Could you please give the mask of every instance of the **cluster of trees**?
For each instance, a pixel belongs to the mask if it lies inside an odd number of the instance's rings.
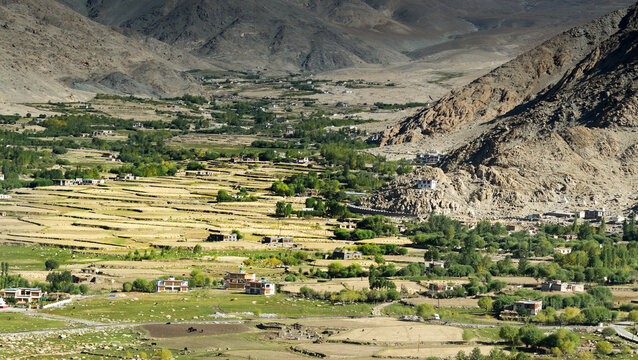
[[[403,255],[407,254],[408,250],[404,247],[394,244],[382,244],[366,243],[368,244],[356,245],[355,250],[359,251],[364,255]],[[412,264],[415,265],[421,265],[419,264]]]
[[[337,239],[344,240],[359,240],[370,239],[382,236],[391,236],[398,233],[397,227],[388,219],[380,215],[365,217],[365,218],[357,223],[357,229],[350,231],[338,228],[334,230],[334,234]]]
[[[517,328],[507,325],[503,326],[499,331],[499,336],[514,346],[521,343],[531,348],[536,348],[543,347],[551,350],[554,355],[558,356],[573,353],[580,344],[580,337],[572,331],[565,329],[559,329],[552,333],[547,335],[534,325],[530,324]]]
[[[189,287],[202,288],[221,285],[222,282],[214,279],[208,274],[198,269],[191,270],[190,277],[175,276],[175,279],[180,280],[188,280],[189,284]],[[123,283],[122,290],[125,292],[144,292],[151,293],[156,291],[156,281],[148,281],[142,278],[138,278],[132,282],[127,282]],[[169,278],[168,276],[164,276],[157,279],[158,280],[165,280]]]
[[[348,303],[361,302],[376,303],[397,300],[400,298],[400,293],[394,289],[382,290],[369,289],[355,290],[349,290],[345,289],[338,292],[332,292],[326,291],[322,293],[305,286],[300,289],[299,295],[304,298],[326,300],[337,303]]]
[[[62,292],[72,294],[84,294],[88,293],[89,289],[86,284],[82,284],[78,286],[73,284],[73,279],[72,275],[68,270],[63,272],[51,272],[47,275],[46,280],[49,284],[40,284],[34,287],[40,287],[46,292]]]
[[[344,278],[361,277],[368,276],[368,273],[362,269],[361,265],[357,264],[352,264],[346,267],[340,263],[337,262],[329,264],[327,273],[330,278]]]
[[[250,202],[257,201],[257,197],[253,195],[249,195],[246,188],[242,187],[239,192],[235,195],[229,195],[226,190],[219,190],[217,194],[216,199],[218,203],[227,202]]]
[[[446,268],[435,268],[431,270],[438,276],[464,276],[487,273],[497,276],[527,276],[552,280],[622,284],[631,282],[638,273],[638,242],[630,242],[626,244],[616,244],[621,239],[616,236],[598,235],[599,230],[590,226],[588,222],[563,227],[554,225],[544,225],[540,232],[533,236],[523,232],[508,235],[503,226],[498,223],[480,222],[475,229],[469,229],[458,222],[444,216],[433,214],[427,222],[416,224],[408,224],[408,233],[415,245],[426,248],[425,260],[446,260]],[[554,246],[564,246],[566,240],[559,238],[554,238],[553,234],[571,233],[575,230],[582,234],[583,229],[595,229],[590,236],[572,242],[572,252],[566,255],[554,254],[555,262],[532,265],[528,259],[531,256],[545,256],[552,255]],[[519,263],[515,267],[510,256],[493,263],[490,254],[498,251],[511,252],[515,258],[519,258]]]

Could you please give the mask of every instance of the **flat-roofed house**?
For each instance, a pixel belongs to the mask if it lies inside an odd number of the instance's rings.
[[[254,273],[248,273],[241,268],[239,272],[228,272],[224,278],[225,282],[225,288],[230,289],[236,289],[245,290],[246,284],[252,281],[255,281],[256,277]]]
[[[265,295],[267,296],[274,295],[276,291],[275,288],[275,283],[269,282],[264,279],[261,279],[257,281],[251,281],[245,284],[245,292],[248,294]]]
[[[337,259],[349,260],[356,259],[362,259],[362,253],[358,251],[344,250],[335,250],[333,253],[333,257]]]
[[[519,300],[521,301],[516,301],[513,306],[513,310],[517,312],[521,309],[523,309],[532,316],[535,316],[541,311],[542,307],[542,300]]]
[[[555,250],[554,251],[564,255],[569,254],[573,251],[572,250],[571,248],[563,247],[557,247],[553,249]]]
[[[262,243],[269,244],[276,246],[287,247],[293,247],[294,245],[294,238],[290,237],[276,236],[265,236],[263,241],[262,242]]]
[[[210,234],[206,241],[219,241],[234,242],[238,241],[238,237],[236,233],[231,233],[217,234],[213,233],[214,234]]]
[[[54,185],[61,186],[70,186],[75,184],[75,181],[71,179],[54,179],[53,181]]]
[[[168,278],[170,279],[162,280],[157,280],[156,285],[156,292],[188,292],[188,280],[178,280],[173,277]]]
[[[551,292],[551,291],[568,292],[584,292],[584,284],[575,283],[571,282],[563,282],[560,280],[553,280],[544,282],[541,286],[541,290]]]
[[[28,304],[34,302],[38,300],[43,296],[43,291],[39,288],[8,288],[2,291],[2,298],[15,298],[17,303],[24,303]]]
[[[427,189],[432,190],[436,189],[437,183],[437,181],[433,179],[423,179],[421,180],[417,180],[415,183],[416,188],[419,189]]]

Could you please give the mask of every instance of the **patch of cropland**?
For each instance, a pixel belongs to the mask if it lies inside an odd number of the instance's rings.
[[[398,179],[376,195],[365,200],[365,204],[386,209],[416,213],[426,213],[434,210],[450,213],[509,215],[554,208],[566,196],[571,207],[596,205],[622,212],[635,206],[636,163],[631,159],[638,142],[635,132],[637,109],[636,65],[638,61],[636,43],[638,6],[625,11],[615,12],[582,27],[575,28],[524,54],[463,88],[454,91],[433,106],[385,133],[382,141],[384,145],[420,140],[425,146],[436,137],[465,137],[465,144],[451,151],[438,169],[425,169],[410,178]],[[413,185],[416,178],[433,178],[440,181],[440,186],[434,191],[417,190]]]

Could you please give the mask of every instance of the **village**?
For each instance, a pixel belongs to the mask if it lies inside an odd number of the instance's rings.
[[[234,359],[261,358],[452,358],[469,353],[564,357],[607,352],[610,358],[635,358],[634,321],[638,321],[634,262],[635,214],[616,214],[593,203],[578,203],[565,195],[547,211],[498,219],[427,213],[394,213],[360,205],[360,200],[400,174],[415,174],[408,185],[421,196],[433,196],[447,184],[433,172],[446,161],[447,154],[436,150],[413,152],[410,159],[388,160],[368,153],[384,128],[383,119],[394,114],[380,105],[317,105],[302,98],[285,98],[244,105],[230,91],[225,103],[178,100],[149,101],[106,97],[79,104],[37,104],[37,110],[71,123],[86,121],[80,130],[65,127],[67,147],[41,155],[45,169],[25,174],[2,174],[7,191],[0,195],[0,259],[5,265],[0,280],[0,358],[20,358],[21,354],[55,358],[70,356],[137,358],[166,350],[178,359],[222,357]],[[49,131],[45,120],[19,119],[30,130]],[[131,119],[102,124],[95,110]],[[37,337],[46,350],[31,350],[29,337]],[[327,84],[333,94],[343,94],[343,85]],[[52,108],[65,109],[65,115],[49,114]]]

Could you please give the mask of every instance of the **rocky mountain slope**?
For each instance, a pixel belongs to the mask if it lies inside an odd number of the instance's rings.
[[[638,166],[635,160],[638,150],[638,32],[638,4],[628,10],[613,13],[582,27],[575,28],[549,41],[439,101],[434,107],[403,123],[400,128],[386,132],[384,142],[389,143],[419,139],[427,144],[428,138],[459,131],[479,122],[490,123],[481,133],[473,134],[471,140],[451,152],[440,169],[425,169],[405,178],[398,179],[364,202],[368,206],[412,213],[425,213],[435,210],[446,213],[492,215],[497,216],[518,215],[560,207],[571,208],[601,206],[620,212],[637,206]],[[411,180],[424,177],[438,179],[441,185],[434,191],[414,189]],[[565,195],[570,202],[566,205],[559,202]]]
[[[133,30],[230,68],[290,71],[321,71],[370,64],[384,64],[410,61],[438,51],[466,47],[472,42],[486,48],[515,53],[522,46],[554,34],[565,28],[626,5],[629,0],[527,1],[493,0],[487,1],[409,0],[247,0],[239,2],[232,0],[204,0],[186,1],[162,0],[57,0],[62,3],[98,22],[108,25]]]
[[[79,99],[90,96],[86,91],[157,96],[200,91],[197,83],[183,71],[204,63],[198,59],[178,53],[165,44],[153,39],[148,40],[152,48],[93,21],[53,1],[29,0],[0,0],[0,73],[3,79],[3,85],[0,89],[0,100],[17,102]]]

